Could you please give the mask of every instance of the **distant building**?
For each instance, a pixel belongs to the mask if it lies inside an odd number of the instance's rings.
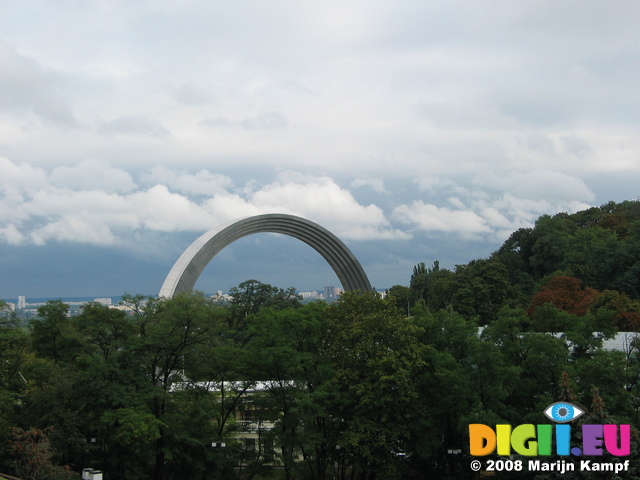
[[[95,298],[94,301],[95,302],[105,306],[111,306],[112,304],[112,299],[107,297],[102,297],[104,298]]]
[[[18,297],[18,301],[17,308],[20,309],[25,309],[26,307],[26,300],[25,296],[20,296]]]
[[[325,300],[330,301],[336,300],[340,295],[343,291],[341,288],[333,286],[325,286],[324,289],[324,296]]]
[[[16,304],[8,302],[7,301],[2,311],[7,312],[15,312],[16,308]]]
[[[304,300],[320,300],[324,298],[324,296],[317,291],[305,291],[303,292],[298,292],[298,293],[302,298]]]
[[[211,297],[215,302],[223,304],[226,303],[230,303],[233,299],[232,295],[227,294],[223,294],[223,292],[221,291],[217,291],[216,294],[212,295]]]

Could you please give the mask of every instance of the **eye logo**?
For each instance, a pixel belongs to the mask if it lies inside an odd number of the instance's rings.
[[[576,406],[567,402],[557,402],[552,404],[544,410],[544,414],[551,420],[557,423],[564,423],[572,421],[584,414],[583,410]]]

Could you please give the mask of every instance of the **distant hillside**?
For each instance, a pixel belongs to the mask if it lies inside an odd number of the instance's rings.
[[[533,320],[537,309],[549,303],[557,310],[580,316],[596,313],[604,308],[616,316],[614,321],[620,329],[640,330],[640,201],[626,201],[621,203],[612,202],[573,214],[562,213],[540,217],[533,228],[521,228],[514,232],[497,251],[487,259],[473,260],[466,265],[457,265],[454,270],[441,269],[437,261],[429,268],[423,262],[414,268],[409,289],[395,286],[392,290],[401,307],[422,300],[432,312],[452,307],[458,313],[474,318],[482,325],[490,324],[502,307],[525,309]]]
[[[640,298],[640,201],[626,201],[621,203],[612,202],[573,214],[560,213],[553,216],[546,215],[539,218],[533,228],[523,228],[514,232],[498,251],[491,256],[492,260],[503,263],[508,269],[512,280],[527,292],[546,276],[559,272],[580,279],[586,286],[602,290],[615,290],[625,293],[633,298]]]

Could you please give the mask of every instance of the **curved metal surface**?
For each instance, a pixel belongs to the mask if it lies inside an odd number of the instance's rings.
[[[206,232],[189,246],[176,262],[167,276],[158,295],[169,298],[178,293],[192,290],[201,273],[214,256],[227,246],[240,238],[256,233],[279,233],[294,237],[304,242],[316,250],[330,265],[338,277],[344,290],[371,290],[371,285],[361,265],[349,249],[333,234],[319,225],[301,217],[283,214],[265,214],[246,218],[223,225]]]

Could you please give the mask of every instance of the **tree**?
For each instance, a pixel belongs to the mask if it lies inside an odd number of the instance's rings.
[[[258,313],[247,318],[246,332],[248,339],[246,343],[248,366],[256,378],[262,380],[265,390],[258,403],[261,412],[274,422],[274,427],[267,436],[279,447],[279,457],[282,462],[286,479],[292,478],[297,457],[304,458],[304,469],[312,478],[323,479],[328,462],[329,439],[320,438],[332,426],[324,415],[318,414],[324,406],[317,396],[326,388],[326,384],[330,379],[329,371],[325,365],[326,359],[321,356],[323,335],[325,330],[325,312],[328,306],[323,302],[313,302],[298,308],[281,309],[263,308]]]
[[[277,287],[254,280],[248,280],[243,282],[237,287],[233,287],[228,291],[232,299],[228,307],[230,312],[229,323],[230,326],[239,326],[248,315],[257,313],[262,307],[273,307],[277,309],[281,309],[291,307],[298,308],[301,304],[301,297],[295,293],[295,289],[291,287],[285,290]]]
[[[556,271],[563,260],[564,260],[570,235],[575,231],[577,227],[570,219],[567,214],[563,213],[552,217],[545,215],[539,218],[536,222],[535,228],[533,233],[535,240],[531,248],[531,254],[529,261],[534,276],[539,279]]]
[[[78,329],[98,351],[102,355],[106,358],[116,349],[121,348],[123,344],[131,338],[135,330],[135,326],[130,317],[129,319],[124,311],[116,309],[95,302],[91,302],[82,306],[82,311],[80,315],[74,319]]]
[[[54,463],[54,458],[56,453],[49,440],[51,429],[40,430],[33,428],[26,430],[18,428],[12,428],[13,438],[10,451],[13,456],[13,464],[17,474],[24,480],[39,480],[43,479],[58,480],[71,480],[77,478],[77,473],[73,472],[68,466],[59,466]]]
[[[592,288],[583,286],[583,283],[579,279],[564,275],[551,277],[538,293],[532,297],[527,310],[530,315],[534,315],[536,308],[548,303],[553,305],[555,308],[577,316],[584,316],[597,296],[598,291]]]
[[[406,450],[407,434],[406,426],[408,412],[412,411],[418,398],[418,393],[413,379],[423,367],[422,348],[417,339],[420,329],[398,313],[394,301],[387,299],[383,300],[374,292],[358,292],[344,292],[337,302],[327,307],[327,335],[325,340],[326,358],[333,370],[333,381],[334,386],[332,414],[343,420],[343,428],[339,437],[340,455],[349,455],[352,459],[351,464],[361,479],[373,478],[377,475],[392,475],[398,468],[399,456]]]
[[[415,303],[415,298],[410,288],[405,286],[399,285],[395,285],[388,289],[388,294],[395,299],[396,304],[399,311],[408,316],[410,315],[410,309]]]
[[[618,330],[628,332],[632,331],[636,332],[640,331],[640,301],[635,299],[631,299],[628,295],[614,290],[605,290],[596,296],[590,306],[591,311],[594,313],[601,309],[606,309],[615,312],[614,322]]]
[[[220,332],[225,315],[224,308],[214,304],[212,300],[207,298],[200,292],[179,294],[169,299],[163,299],[153,304],[152,308],[147,310],[141,318],[144,329],[139,331],[135,349],[140,357],[139,361],[146,366],[148,379],[156,391],[150,406],[152,415],[161,422],[159,434],[155,446],[155,460],[154,479],[159,480],[164,478],[166,463],[171,454],[166,448],[173,433],[164,420],[170,406],[170,394],[173,384],[184,381],[195,358],[202,358],[197,354],[198,350],[207,346]]]
[[[488,260],[476,260],[465,266],[457,266],[456,271],[456,288],[451,299],[451,304],[456,311],[471,318],[477,316],[479,325],[487,325],[495,318],[499,310],[511,300],[517,297],[516,293],[510,283],[506,267],[501,263]]]
[[[578,229],[574,234],[568,237],[565,255],[561,263],[555,269],[565,271],[568,275],[578,278],[587,286],[599,289],[606,289],[616,274],[616,260],[620,246],[619,238],[612,231],[596,227]]]
[[[82,353],[84,346],[81,338],[70,319],[68,314],[69,306],[60,300],[52,300],[37,309],[40,319],[31,323],[33,348],[39,356],[53,360],[55,363],[71,361]]]
[[[414,298],[423,300],[431,311],[436,311],[445,308],[450,304],[452,295],[455,289],[454,278],[454,274],[449,270],[440,268],[439,261],[435,260],[432,267],[427,268],[424,262],[415,266],[411,278],[410,289]]]
[[[27,391],[27,384],[22,371],[29,354],[28,349],[28,332],[24,329],[18,327],[15,318],[10,317],[0,317],[0,465],[2,461],[4,447],[10,442],[10,427],[15,425],[18,421],[20,409],[23,403],[23,398]]]
[[[518,373],[510,381],[512,387],[505,402],[524,419],[535,423],[539,421],[542,409],[557,399],[560,392],[562,373],[566,369],[569,358],[568,348],[562,339],[550,334],[529,331],[530,320],[524,309],[512,309],[505,307],[499,313],[498,318],[483,330],[481,338],[497,346],[504,357],[507,364],[518,368]]]

